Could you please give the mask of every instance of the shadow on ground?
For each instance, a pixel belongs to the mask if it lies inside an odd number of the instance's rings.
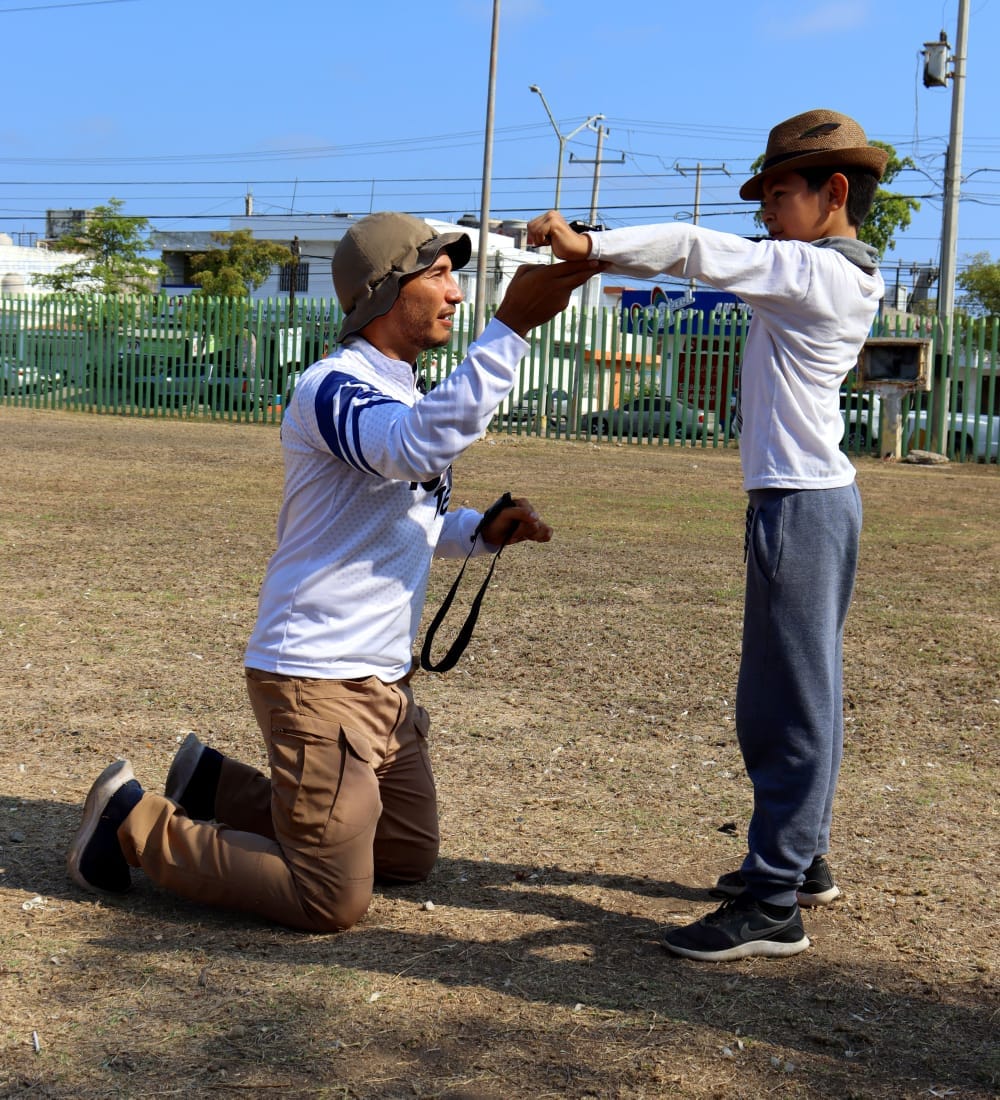
[[[933,1087],[938,1095],[987,1095],[996,1063],[995,1004],[972,982],[966,996],[941,996],[931,985],[903,985],[891,965],[867,958],[831,967],[818,949],[786,961],[757,960],[725,965],[696,964],[668,956],[658,947],[659,922],[647,912],[661,904],[710,902],[704,890],[687,883],[561,868],[442,858],[428,884],[379,892],[368,920],[341,936],[311,936],[283,930],[237,914],[207,911],[167,896],[137,873],[133,892],[98,904],[68,881],[63,854],[79,818],[79,808],[54,802],[0,798],[4,873],[0,894],[22,891],[73,913],[78,935],[60,974],[70,1006],[82,1007],[88,969],[115,966],[122,990],[141,990],[153,1016],[184,1010],[204,1025],[182,1043],[157,1045],[155,1055],[161,1074],[195,1072],[204,1082],[219,1070],[265,1057],[270,1075],[294,1065],[312,1081],[327,1079],[346,1050],[406,1052],[407,1069],[398,1080],[384,1081],[382,1095],[403,1095],[416,1080],[433,1079],[464,1080],[497,1044],[535,1049],[553,1040],[544,1021],[563,1020],[550,1057],[552,1086],[581,1095],[606,1095],[608,1038],[649,1075],[671,1051],[716,1035],[723,1056],[788,1076],[785,1095],[835,1090],[846,1096],[910,1096]],[[459,996],[454,1018],[439,1008],[431,1018],[391,1013],[393,1002],[412,1001],[424,983],[476,997]],[[101,1056],[101,1074],[141,1078],[154,1051],[139,1045]],[[524,1028],[491,1021],[490,1002],[496,997],[525,1003]],[[225,1041],[205,1033],[205,1009],[227,1002]],[[45,1078],[29,1074],[10,1080],[6,1096],[43,1085]],[[278,1002],[268,997],[269,983],[280,971],[285,992]],[[438,1092],[451,1097],[503,1095],[482,1084],[476,1092]],[[343,1095],[376,1095],[360,1085]],[[400,926],[379,924],[383,910]],[[363,1032],[379,1013],[374,1035]],[[192,1064],[190,1042],[202,1048]],[[566,1038],[566,1021],[579,1041]],[[432,894],[433,910],[421,905]]]

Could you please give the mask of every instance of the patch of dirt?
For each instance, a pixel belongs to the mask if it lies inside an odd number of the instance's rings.
[[[863,557],[846,643],[847,743],[831,855],[844,898],[804,919],[814,947],[791,960],[705,965],[667,957],[656,943],[663,924],[692,919],[712,906],[705,888],[741,860],[751,799],[732,728],[741,617],[743,500],[737,452],[487,437],[456,466],[456,498],[482,508],[507,488],[532,499],[557,531],[552,544],[511,548],[501,557],[469,651],[451,674],[417,676],[416,695],[430,710],[443,839],[441,860],[427,884],[378,892],[366,920],[342,936],[308,936],[177,901],[141,878],[120,902],[86,896],[68,881],[63,858],[91,781],[112,757],[128,754],[142,782],[158,787],[186,731],[259,766],[263,750],[244,693],[240,664],[281,496],[279,437],[274,427],[105,417],[0,406],[4,448],[0,574],[0,707],[4,744],[0,781],[0,1097],[96,1098],[145,1096],[698,1098],[995,1096],[1000,1080],[997,1040],[997,730],[1000,725],[1000,554],[997,468],[858,463],[865,510]],[[436,562],[428,611],[443,599],[459,563]],[[439,638],[443,647],[465,608],[460,597]],[[463,596],[476,589],[485,560],[468,569]]]

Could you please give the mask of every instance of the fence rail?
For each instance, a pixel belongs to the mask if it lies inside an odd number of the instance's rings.
[[[221,418],[255,422],[278,422],[301,372],[333,348],[342,315],[335,300],[308,299],[255,301],[195,295],[176,300],[165,295],[133,297],[56,295],[0,298],[0,403],[137,416]],[[632,313],[608,308],[566,312],[533,332],[514,389],[492,420],[491,431],[563,439],[605,439],[637,445],[723,447],[735,443],[734,396],[750,316],[742,311],[712,314],[694,311]],[[996,461],[1000,436],[1000,388],[997,384],[998,320],[956,319],[948,330],[934,318],[905,317],[877,322],[872,334],[931,337],[935,353],[930,390],[905,394],[901,408],[903,454],[917,447],[939,451],[956,460]],[[884,444],[880,393],[858,389],[852,373],[843,388],[844,449],[854,454],[879,454]],[[460,306],[449,345],[422,355],[417,369],[430,389],[461,362],[472,336],[472,309]]]

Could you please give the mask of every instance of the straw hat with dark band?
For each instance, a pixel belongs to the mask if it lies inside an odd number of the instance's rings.
[[[364,328],[370,321],[389,312],[397,299],[402,278],[430,268],[442,251],[448,252],[455,270],[467,264],[471,255],[471,239],[464,233],[438,234],[430,225],[413,216],[395,212],[379,212],[366,217],[350,228],[336,247],[332,262],[332,273],[335,290],[345,315],[338,337],[340,341]]]
[[[740,188],[740,198],[758,202],[762,197],[762,184],[765,177],[779,172],[817,167],[865,169],[881,180],[888,158],[886,150],[870,145],[861,126],[848,116],[826,109],[816,109],[793,117],[775,126],[770,132],[761,170]]]

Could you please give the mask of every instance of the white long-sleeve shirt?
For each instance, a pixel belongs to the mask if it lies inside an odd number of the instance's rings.
[[[284,497],[278,520],[278,544],[266,570],[259,597],[258,616],[245,653],[246,666],[292,676],[338,679],[374,675],[390,683],[409,671],[413,644],[424,604],[431,556],[465,557],[481,514],[471,509],[449,510],[452,462],[483,433],[496,408],[509,393],[527,344],[504,324],[494,319],[470,348],[465,361],[424,397],[417,391],[412,365],[386,357],[361,337],[356,338],[303,373],[280,427],[285,467]],[[491,549],[478,540],[476,553]]]
[[[874,250],[851,238],[829,238],[811,243],[795,241],[750,241],[739,236],[684,224],[627,228],[592,234],[592,257],[612,264],[611,272],[649,279],[659,274],[695,279],[743,298],[753,309],[740,375],[741,414],[740,452],[745,488],[832,488],[852,483],[855,470],[839,446],[844,428],[838,393],[848,371],[854,367],[885,292]]]

